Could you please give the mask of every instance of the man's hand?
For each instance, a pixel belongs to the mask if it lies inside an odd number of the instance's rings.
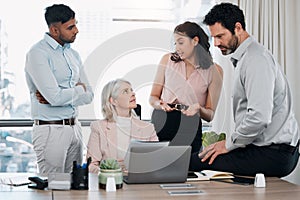
[[[210,145],[203,150],[198,156],[200,157],[198,158],[202,158],[201,161],[204,162],[208,159],[210,158],[209,163],[207,164],[212,164],[217,156],[223,154],[225,154],[229,152],[226,148],[225,145],[225,140],[221,140],[223,141],[220,141]]]
[[[81,85],[84,89],[85,93],[86,91],[86,87],[84,83],[80,82],[78,82],[78,84],[77,82],[75,86]]]
[[[41,93],[37,90],[36,93],[37,101],[38,99],[39,103],[44,104],[49,104],[49,102],[43,97]]]

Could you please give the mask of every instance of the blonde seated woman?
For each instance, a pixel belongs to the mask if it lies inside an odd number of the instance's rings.
[[[122,79],[117,79],[112,81],[111,81],[105,85],[102,91],[101,101],[102,111],[104,119],[92,122],[90,126],[91,130],[87,148],[87,158],[91,156],[91,163],[89,166],[89,171],[93,173],[98,173],[101,160],[104,160],[108,158],[116,158],[121,164],[124,160],[124,158],[131,139],[134,139],[146,141],[159,141],[152,123],[146,122],[139,119],[133,109],[137,107],[135,94],[131,86],[130,82]]]

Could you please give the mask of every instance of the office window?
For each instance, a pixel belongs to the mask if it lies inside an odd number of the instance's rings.
[[[78,22],[79,33],[77,39],[72,45],[80,54],[91,83],[95,91],[95,98],[92,104],[80,108],[79,119],[94,119],[102,117],[100,110],[100,95],[103,85],[110,80],[119,77],[123,77],[131,81],[136,92],[137,102],[142,105],[142,119],[150,119],[151,109],[148,99],[157,65],[162,55],[174,49],[172,38],[172,31],[177,24],[186,20],[201,22],[203,17],[214,3],[214,0],[154,0],[150,1],[142,0],[67,0],[62,2],[68,5],[75,11]],[[61,3],[61,1],[51,0],[44,1],[28,0],[23,1],[11,0],[11,4],[4,1],[0,1],[0,121],[11,122],[11,126],[0,127],[0,171],[35,171],[35,157],[31,143],[31,127],[24,127],[16,126],[17,120],[30,120],[30,102],[28,89],[26,85],[24,71],[25,56],[30,47],[41,39],[47,30],[47,26],[44,19],[44,8],[55,3]]]

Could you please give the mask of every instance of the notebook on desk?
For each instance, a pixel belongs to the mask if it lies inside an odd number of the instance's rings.
[[[170,183],[185,182],[187,179],[188,170],[191,152],[191,146],[158,146],[154,143],[153,145],[137,146],[132,146],[130,149],[130,153],[128,171],[128,175],[124,177],[124,182],[128,184],[155,183]]]

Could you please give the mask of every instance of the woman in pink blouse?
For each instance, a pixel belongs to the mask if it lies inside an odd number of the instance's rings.
[[[176,48],[175,53],[169,53],[163,56],[159,64],[153,85],[149,101],[154,108],[151,120],[154,125],[160,141],[170,141],[170,145],[191,145],[193,153],[199,151],[202,144],[202,119],[208,122],[212,120],[217,106],[222,86],[223,74],[222,68],[213,62],[209,50],[210,45],[208,41],[208,37],[201,27],[196,23],[188,21],[177,26],[174,30],[174,37]]]
[[[111,81],[105,85],[102,91],[102,111],[104,118],[103,120],[98,120],[91,123],[91,132],[87,147],[87,158],[91,156],[91,163],[89,166],[89,172],[98,173],[101,160],[112,158],[116,159],[120,162],[123,162],[125,155],[131,139],[136,139],[146,141],[158,141],[158,139],[153,124],[140,120],[136,115],[133,109],[137,107],[135,94],[129,82],[122,79],[118,79]]]

